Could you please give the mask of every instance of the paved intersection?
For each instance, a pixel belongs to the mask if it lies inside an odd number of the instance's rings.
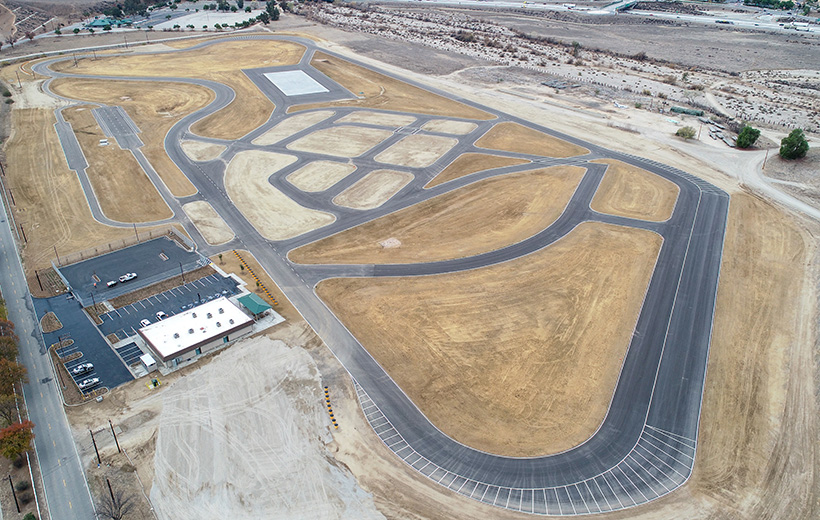
[[[164,143],[171,158],[200,190],[195,196],[174,200],[164,188],[159,190],[180,219],[179,204],[206,199],[235,231],[237,238],[220,248],[242,247],[251,251],[351,374],[367,418],[384,443],[406,463],[433,480],[457,493],[500,507],[532,513],[572,515],[624,509],[647,502],[673,491],[689,478],[694,462],[700,409],[728,208],[728,195],[700,179],[661,164],[600,147],[405,79],[401,80],[496,115],[494,122],[480,122],[475,131],[459,138],[459,144],[429,168],[404,168],[416,178],[383,206],[366,212],[337,207],[330,202],[335,195],[381,165],[373,159],[376,154],[407,135],[400,131],[353,162],[359,169],[326,192],[305,194],[286,182],[285,177],[307,162],[331,157],[322,154],[293,152],[284,146],[308,133],[334,125],[336,120],[359,108],[334,108],[334,116],[274,145],[257,147],[250,142],[286,117],[287,106],[305,101],[297,96],[286,97],[273,88],[263,89],[277,107],[268,123],[232,143],[190,135],[189,125],[229,104],[234,93],[225,86],[199,80],[163,78],[207,86],[217,94],[211,105],[183,118],[169,132]],[[596,434],[580,446],[559,454],[525,459],[496,456],[461,445],[435,428],[313,292],[316,282],[334,276],[411,276],[476,268],[517,258],[549,245],[582,222],[591,220],[652,229],[665,239],[607,417]],[[493,123],[513,121],[585,147],[591,153],[568,160],[552,160],[511,153],[506,155],[539,160],[538,166],[573,163],[587,167],[587,172],[564,214],[552,225],[529,239],[496,251],[450,261],[411,265],[311,266],[292,264],[286,257],[291,249],[484,178],[534,167],[530,165],[500,168],[467,176],[427,190],[422,187],[454,158],[463,153],[480,151],[473,144]],[[265,241],[228,198],[223,184],[225,162],[239,151],[253,148],[283,152],[300,157],[295,164],[271,176],[271,183],[304,206],[335,214],[335,223],[287,241]],[[601,157],[615,158],[643,168],[676,183],[681,191],[673,216],[664,223],[648,223],[595,213],[588,204],[600,181],[604,167],[586,162]],[[183,153],[178,143],[184,138],[226,144],[221,160],[194,163]],[[296,37],[259,36],[298,42],[309,49],[298,66],[315,78],[323,76],[309,65],[316,44]],[[339,86],[325,94],[312,94],[310,101],[339,99]],[[68,77],[48,71],[46,62],[35,67],[39,74]],[[193,233],[203,253],[217,252]],[[434,117],[414,114],[413,128]],[[106,220],[90,203],[96,219]],[[133,78],[140,81],[153,81],[157,78]],[[215,44],[211,41],[191,48]]]

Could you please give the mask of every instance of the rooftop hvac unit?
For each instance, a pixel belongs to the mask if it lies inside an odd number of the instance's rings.
[[[216,322],[216,326],[219,327],[221,327],[221,323],[220,322]]]
[[[193,334],[194,333],[194,329],[192,328],[188,330],[189,334]]]
[[[232,319],[230,319],[229,322],[230,324],[234,324],[234,320]]]
[[[193,318],[196,318],[197,316],[196,312],[193,312],[192,315]]]
[[[223,308],[219,308],[218,310],[219,314],[223,314],[224,313],[224,309]]]
[[[211,319],[213,317],[212,313],[208,312],[210,313],[207,313],[207,319]]]
[[[175,333],[174,332],[173,337],[176,339],[180,337],[179,333]]]

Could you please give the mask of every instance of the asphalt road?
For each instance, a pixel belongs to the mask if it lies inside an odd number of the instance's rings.
[[[233,229],[237,238],[220,249],[242,247],[252,252],[354,378],[366,417],[384,443],[408,464],[441,485],[473,499],[517,511],[570,515],[623,509],[651,501],[674,490],[689,478],[694,462],[700,409],[729,201],[727,194],[696,177],[652,161],[614,152],[405,79],[410,83],[497,115],[495,122],[514,121],[588,148],[589,154],[567,160],[556,160],[511,153],[505,155],[537,160],[536,165],[577,164],[588,170],[566,211],[555,223],[533,237],[497,251],[451,261],[409,265],[355,266],[306,266],[290,263],[285,256],[291,249],[484,178],[533,167],[532,165],[484,171],[425,191],[422,186],[460,153],[479,151],[473,143],[492,123],[483,122],[430,168],[400,168],[415,174],[415,179],[381,207],[365,212],[338,207],[329,202],[336,194],[382,164],[374,160],[375,155],[407,135],[400,131],[353,161],[358,170],[329,190],[315,194],[302,193],[284,179],[304,163],[331,156],[286,150],[286,145],[303,135],[327,127],[356,108],[334,108],[335,116],[271,146],[255,147],[250,141],[284,119],[288,105],[305,102],[300,96],[284,96],[274,88],[263,89],[277,106],[269,122],[233,143],[189,135],[189,125],[227,105],[231,98],[223,87],[213,87],[217,97],[211,105],[180,120],[165,138],[166,151],[199,189],[195,196],[168,201],[171,206],[195,200],[207,200]],[[664,241],[606,419],[594,436],[579,446],[557,455],[529,458],[502,457],[474,450],[447,437],[428,421],[388,375],[313,292],[316,282],[337,275],[378,276],[410,276],[477,268],[517,258],[549,245],[581,222],[592,220],[650,229],[664,236]],[[300,157],[295,164],[271,176],[270,182],[303,205],[336,215],[335,223],[286,242],[265,241],[226,196],[223,179],[226,161],[238,152],[252,148],[283,152]],[[673,216],[664,223],[648,223],[594,213],[588,204],[601,178],[603,167],[586,162],[601,157],[614,158],[644,168],[679,185],[680,195]],[[220,160],[193,163],[182,151],[178,143],[183,137],[228,145]],[[295,37],[268,37],[301,42],[309,49],[299,66],[315,78],[322,75],[308,65],[315,44]],[[429,116],[417,116],[409,131],[414,132]],[[217,252],[197,239],[205,255]],[[168,77],[164,80],[206,84],[200,81]],[[322,94],[310,94],[310,101],[323,101]],[[339,99],[338,86],[326,98]],[[43,63],[35,71],[49,75]]]

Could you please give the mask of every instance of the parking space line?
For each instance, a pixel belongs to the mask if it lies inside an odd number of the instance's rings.
[[[122,310],[126,312],[126,314],[130,314],[127,309],[128,308],[123,307]]]
[[[166,299],[166,301],[170,301],[170,299],[167,295],[166,293],[162,293],[162,294]]]
[[[137,303],[140,303],[142,306],[144,310],[146,307],[142,302],[141,300],[140,302]]]

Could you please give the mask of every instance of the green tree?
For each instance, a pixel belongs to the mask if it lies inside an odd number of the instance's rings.
[[[18,347],[17,343],[14,338],[6,336],[2,336],[0,339],[0,357],[10,360],[16,360],[18,353]]]
[[[33,431],[34,423],[28,420],[21,423],[16,423],[6,428],[0,430],[0,454],[11,460],[15,460],[23,453],[30,449],[30,444],[34,437]]]
[[[747,125],[744,125],[739,134],[736,143],[737,148],[745,149],[749,148],[754,145],[754,144],[760,135],[760,130],[754,128]]]
[[[74,34],[78,34],[80,31],[80,29],[78,28],[74,28],[73,31]]]
[[[18,419],[18,406],[20,399],[15,395],[0,395],[0,419],[2,419],[4,425],[11,425]]]
[[[0,394],[5,395],[14,394],[14,386],[19,382],[27,383],[27,371],[25,367],[14,361],[11,361],[0,357]]]
[[[244,0],[236,0],[236,7],[240,9],[243,9],[244,7]]]
[[[265,25],[269,25],[270,21],[270,16],[267,11],[263,11],[258,15],[257,19]]]
[[[685,139],[691,139],[695,137],[696,133],[695,128],[687,126],[679,129],[678,130],[675,135],[681,137]]]
[[[809,148],[808,143],[804,135],[803,130],[798,128],[794,130],[786,137],[782,139],[779,152],[781,157],[785,159],[790,160],[801,158],[805,156]]]

